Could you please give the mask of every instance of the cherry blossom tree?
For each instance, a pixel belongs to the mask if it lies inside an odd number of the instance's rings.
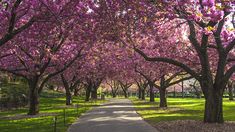
[[[235,68],[233,58],[229,58],[230,54],[234,54],[234,47],[235,43],[234,36],[234,19],[234,2],[230,1],[200,0],[191,0],[187,1],[183,0],[161,1],[143,1],[139,0],[134,2],[124,1],[106,1],[104,0],[99,3],[105,13],[103,17],[106,20],[104,25],[112,25],[111,28],[107,28],[103,30],[105,39],[122,43],[125,45],[132,45],[137,53],[143,56],[147,61],[164,62],[181,68],[193,77],[199,81],[206,101],[205,105],[204,120],[205,122],[216,123],[222,123],[223,121],[222,98],[225,87],[229,79],[234,74]],[[151,44],[163,47],[160,51],[157,47],[155,52],[148,52],[142,51],[151,40],[157,40]],[[176,47],[179,49],[176,55],[173,54]],[[146,42],[140,41],[144,39]]]
[[[1,1],[0,4],[0,17],[1,19],[0,26],[1,24],[0,29],[1,33],[0,34],[0,46],[4,45],[5,44],[10,40],[12,39],[18,34],[31,26],[36,20],[37,19],[45,13],[46,13],[46,10],[43,14],[42,7],[42,3],[38,3],[34,1],[26,0],[25,1],[19,0],[14,0],[10,1]]]
[[[181,2],[174,1],[172,4],[165,2],[161,3],[163,4],[170,9],[174,19],[179,19],[183,22],[188,25],[188,30],[187,34],[189,39],[189,47],[193,48],[193,52],[197,53],[197,57],[199,58],[200,67],[199,71],[196,71],[182,61],[175,59],[163,57],[150,57],[140,50],[136,48],[136,51],[142,55],[146,60],[151,61],[156,61],[165,62],[182,68],[183,69],[199,81],[204,95],[206,100],[205,109],[204,122],[215,122],[222,123],[223,119],[222,102],[223,92],[227,83],[229,79],[235,71],[234,65],[230,66],[228,64],[228,55],[234,51],[235,40],[234,37],[234,32],[231,32],[227,27],[231,20],[229,18],[232,13],[233,7],[231,2],[219,2],[212,0],[206,1],[206,0],[195,3],[195,1]],[[194,6],[189,6],[192,2]],[[199,13],[195,15],[193,12]]]
[[[15,36],[14,40],[9,41],[9,44],[2,46],[3,51],[2,54],[12,54],[8,56],[1,59],[1,65],[0,67],[1,71],[6,71],[25,78],[28,82],[29,88],[29,115],[34,115],[39,113],[39,97],[38,95],[42,90],[46,82],[51,78],[66,70],[69,67],[80,57],[82,56],[82,51],[89,49],[92,44],[94,40],[91,33],[93,33],[92,24],[88,25],[86,24],[91,20],[86,18],[90,15],[87,11],[86,5],[82,7],[79,2],[73,1],[68,1],[64,2],[60,1],[51,1],[47,3],[43,3],[50,11],[49,17],[47,21],[41,22],[36,22],[26,30],[22,31],[19,35]],[[75,17],[78,15],[83,15],[83,18]],[[78,12],[74,12],[75,8]],[[78,32],[77,29],[81,29]]]

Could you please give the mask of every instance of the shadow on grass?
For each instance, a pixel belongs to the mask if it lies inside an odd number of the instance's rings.
[[[67,130],[68,125],[73,123],[77,118],[79,116],[83,113],[95,106],[97,106],[104,101],[102,101],[97,100],[97,101],[86,102],[85,103],[84,98],[78,97],[73,97],[73,101],[74,105],[70,106],[66,106],[65,103],[65,99],[64,94],[58,93],[48,92],[41,97],[40,98],[40,114],[36,116],[32,116],[32,117],[26,115],[28,109],[27,107],[13,110],[5,111],[1,111],[0,114],[0,131],[3,132],[16,132],[14,131],[21,132],[46,132],[53,131],[54,127],[54,117],[57,116],[57,131],[59,132],[63,132]],[[65,109],[65,121],[66,123],[64,125],[64,114],[63,110]],[[78,104],[78,108],[77,110],[76,104]]]

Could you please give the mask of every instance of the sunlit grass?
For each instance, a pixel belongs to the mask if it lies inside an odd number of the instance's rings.
[[[159,105],[159,98],[156,98],[154,103],[151,103],[147,101],[143,101],[136,99],[132,99],[137,111],[144,119],[149,121],[152,122],[168,121],[177,120],[203,120],[204,105],[205,101],[202,97],[202,99],[190,98],[168,98],[168,108],[163,109],[158,107]],[[230,101],[226,98],[227,99],[224,99],[223,107],[224,113],[224,119],[228,121],[235,121],[235,101]]]
[[[44,93],[40,99],[40,114],[49,114],[47,115],[42,117],[26,118],[15,119],[15,117],[16,116],[22,115],[26,115],[28,109],[26,108],[21,108],[13,110],[0,112],[0,131],[3,132],[16,132],[14,131],[21,132],[49,132],[54,130],[54,122],[53,120],[56,115],[57,117],[57,132],[65,132],[70,124],[72,124],[77,118],[79,116],[86,111],[90,109],[94,106],[96,106],[105,101],[97,100],[98,101],[85,102],[83,98],[79,97],[74,97],[73,100],[73,104],[78,104],[78,109],[77,111],[76,106],[66,106],[65,103],[65,98],[63,94],[62,93],[46,92],[48,93]],[[65,110],[65,120],[66,124],[64,126],[64,108]],[[14,119],[4,118],[1,117],[10,117],[14,118]]]

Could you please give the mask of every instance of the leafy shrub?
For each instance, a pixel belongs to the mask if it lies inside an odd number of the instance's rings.
[[[16,84],[18,83],[5,83],[0,85],[0,108],[8,108],[19,107],[27,105],[28,99],[28,94],[27,96],[28,90],[27,85],[21,82],[22,83]]]

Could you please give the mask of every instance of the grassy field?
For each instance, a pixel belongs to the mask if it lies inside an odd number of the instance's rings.
[[[205,99],[185,98],[168,98],[168,108],[164,109],[161,109],[157,106],[159,106],[159,98],[156,98],[154,103],[151,103],[147,101],[143,101],[136,99],[132,99],[138,113],[146,120],[151,122],[152,123],[156,123],[162,121],[184,120],[203,120],[204,100]],[[226,98],[223,103],[224,107],[223,106],[224,112],[224,117],[226,121],[235,121],[235,101],[230,101]]]
[[[74,97],[73,100],[73,104],[78,104],[78,109],[74,106],[69,106],[69,107],[65,105],[65,98],[63,93],[48,92],[44,93],[43,93],[42,97],[40,99],[40,112],[39,116],[28,118],[30,117],[26,115],[27,111],[27,108],[20,108],[15,110],[5,111],[1,111],[0,114],[0,131],[3,132],[53,132],[54,128],[54,117],[57,116],[57,132],[65,132],[70,124],[74,122],[81,113],[83,113],[88,110],[92,108],[90,107],[96,106],[105,101],[86,102],[85,103],[83,98]],[[64,108],[65,110],[65,120],[66,124],[64,126]]]

